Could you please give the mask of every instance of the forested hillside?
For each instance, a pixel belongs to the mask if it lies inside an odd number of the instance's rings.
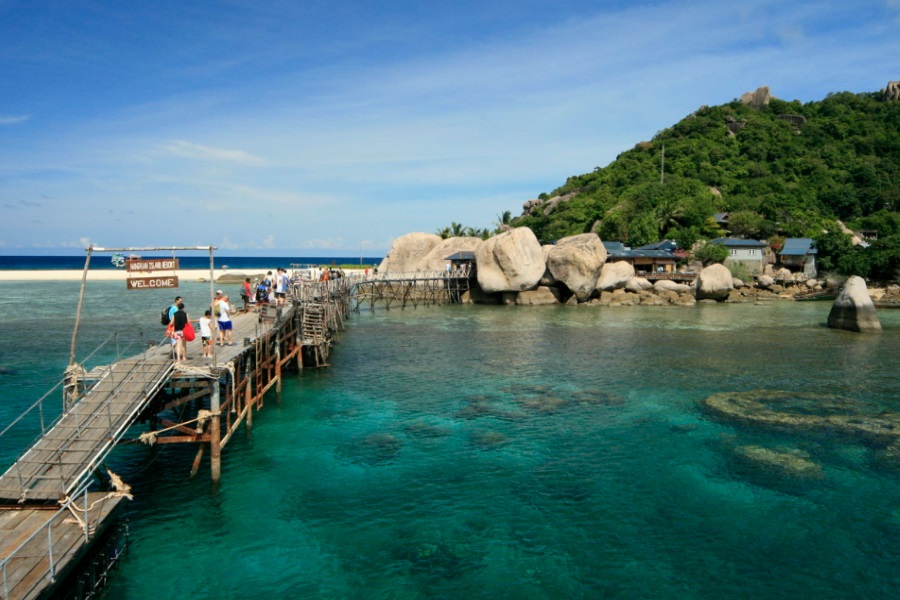
[[[806,104],[771,98],[755,107],[738,100],[722,106],[703,107],[653,138],[621,153],[613,163],[589,173],[570,177],[562,186],[530,203],[523,215],[512,219],[512,226],[529,226],[543,243],[569,235],[596,230],[604,240],[617,240],[636,246],[669,237],[687,248],[696,240],[721,235],[712,214],[729,212],[728,230],[734,235],[750,237],[817,237],[824,229],[834,230],[838,218],[851,226],[877,230],[880,238],[900,234],[900,111],[900,101],[887,99],[883,93],[839,93]]]

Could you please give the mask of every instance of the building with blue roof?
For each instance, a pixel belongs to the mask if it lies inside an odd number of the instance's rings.
[[[779,257],[784,267],[795,273],[802,273],[808,277],[812,278],[816,277],[817,273],[815,258],[816,258],[817,251],[811,238],[787,238],[781,251]]]

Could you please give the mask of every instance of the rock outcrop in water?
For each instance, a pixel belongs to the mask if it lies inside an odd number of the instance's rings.
[[[703,268],[690,285],[661,278],[651,283],[624,260],[608,262],[606,251],[597,233],[580,234],[560,239],[556,244],[541,246],[529,227],[520,227],[507,230],[486,240],[473,237],[458,237],[442,240],[435,234],[413,233],[398,238],[379,268],[379,275],[385,276],[444,271],[447,257],[462,251],[473,252],[476,277],[461,299],[463,303],[521,305],[533,306],[551,304],[611,306],[692,306],[699,302],[743,303],[780,298],[793,299],[797,294],[830,290],[838,286],[839,282],[806,279],[784,271],[761,275],[756,281],[744,282],[734,278],[725,266],[716,264]],[[863,283],[863,289],[852,302],[835,310],[829,326],[859,331],[878,331],[881,327]],[[900,294],[891,295],[890,289],[871,291],[872,298],[888,306],[900,305]]]
[[[594,291],[595,285],[606,260],[607,253],[599,238],[596,234],[587,233],[561,239],[555,245],[551,246],[546,259],[546,266],[555,281],[562,284],[575,295],[579,302],[584,302],[590,299]]]
[[[734,288],[732,275],[728,268],[721,264],[713,264],[704,268],[699,274],[697,280],[696,296],[698,300],[703,299],[723,300],[728,298],[729,294]]]
[[[507,292],[516,292],[533,289],[538,285],[546,269],[542,248],[531,229],[522,227],[513,229],[488,239],[478,249],[475,254],[477,277],[478,283],[483,291],[490,293]]]
[[[435,234],[412,232],[398,238],[392,243],[391,248],[382,262],[379,268],[382,272],[392,271],[400,273],[405,272],[412,272],[419,270],[419,266],[424,258],[437,246],[442,243],[442,238]]]
[[[861,277],[853,276],[848,279],[833,305],[829,314],[827,323],[829,328],[842,329],[856,332],[875,333],[883,331],[865,282]]]

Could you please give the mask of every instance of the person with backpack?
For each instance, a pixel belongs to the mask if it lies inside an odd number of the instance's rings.
[[[172,340],[174,345],[175,355],[175,361],[181,361],[187,360],[186,342],[184,330],[190,320],[188,315],[184,309],[184,302],[179,302],[176,312],[172,315],[173,331]]]
[[[167,326],[170,324],[175,313],[178,309],[178,304],[184,300],[181,296],[177,296],[171,306],[163,310],[161,314],[161,325]]]

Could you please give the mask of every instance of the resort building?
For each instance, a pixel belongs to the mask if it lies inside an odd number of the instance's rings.
[[[729,251],[729,257],[724,261],[725,266],[741,264],[748,270],[749,274],[754,275],[762,273],[764,266],[766,263],[765,251],[767,244],[761,241],[749,239],[729,238],[725,237],[711,240],[711,243],[722,245],[726,247]]]
[[[782,265],[793,273],[801,273],[808,278],[813,278],[817,276],[816,261],[817,250],[815,249],[813,240],[809,238],[787,238],[779,255]]]

